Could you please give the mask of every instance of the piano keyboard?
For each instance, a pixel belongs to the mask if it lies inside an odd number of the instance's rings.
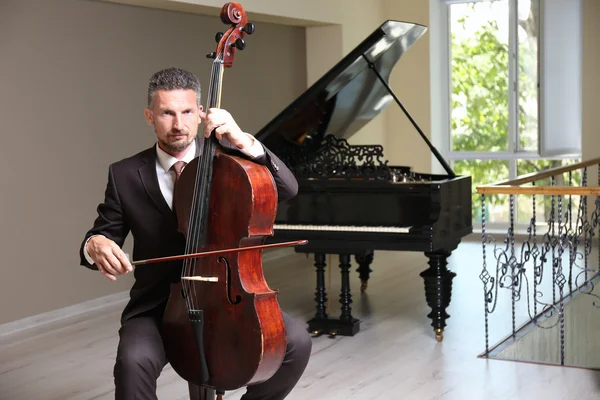
[[[298,230],[321,231],[357,232],[369,232],[392,233],[409,233],[410,227],[397,227],[375,226],[340,226],[318,225],[299,225],[277,224],[273,225],[274,230]]]

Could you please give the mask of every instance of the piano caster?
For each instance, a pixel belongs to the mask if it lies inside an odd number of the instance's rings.
[[[310,332],[313,334],[313,337],[319,337],[323,335],[326,331],[324,329],[318,330],[320,329],[315,329]],[[329,330],[328,333],[330,338],[335,338],[339,333],[339,331],[337,330]]]
[[[436,329],[435,332],[435,334],[437,342],[442,342],[443,340],[443,330],[441,329]]]

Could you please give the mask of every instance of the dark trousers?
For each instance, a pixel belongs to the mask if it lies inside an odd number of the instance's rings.
[[[149,315],[135,318],[126,321],[119,330],[119,342],[114,370],[115,388],[115,400],[136,400],[157,399],[156,392],[156,386],[157,380],[168,360],[165,355],[160,334],[160,318]],[[287,348],[285,357],[281,367],[270,379],[259,384],[248,386],[242,400],[280,400],[285,398],[295,386],[305,369],[309,359],[312,345],[310,336],[303,324],[283,312],[287,335]],[[190,388],[190,393],[199,392],[193,388]]]

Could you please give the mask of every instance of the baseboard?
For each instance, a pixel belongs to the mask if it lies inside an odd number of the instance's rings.
[[[30,329],[39,327],[65,319],[114,305],[125,303],[129,298],[129,292],[125,291],[86,301],[73,305],[28,317],[19,320],[13,321],[0,325],[0,338]]]

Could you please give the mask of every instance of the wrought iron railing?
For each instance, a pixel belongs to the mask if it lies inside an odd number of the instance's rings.
[[[600,203],[600,167],[598,167],[597,186],[589,186],[588,170],[600,165],[600,158],[521,176],[516,179],[476,187],[480,196],[482,217],[481,230],[483,261],[482,270],[479,276],[483,284],[485,311],[485,351],[479,356],[488,357],[493,349],[490,345],[490,315],[496,311],[503,292],[510,296],[510,311],[507,304],[502,306],[506,313],[510,313],[511,328],[505,339],[514,338],[523,327],[533,324],[537,327],[558,329],[559,363],[565,365],[565,304],[575,296],[584,295],[591,296],[594,307],[600,308],[598,294],[594,293],[594,283],[599,273],[600,257],[598,246]],[[486,216],[489,209],[488,199],[499,196],[507,198],[509,205],[509,227],[500,244],[496,242],[493,234],[486,230]],[[531,208],[531,217],[523,233],[516,232],[517,223],[515,213],[517,201],[521,209],[525,205]],[[517,309],[521,309],[522,325],[517,320]]]

